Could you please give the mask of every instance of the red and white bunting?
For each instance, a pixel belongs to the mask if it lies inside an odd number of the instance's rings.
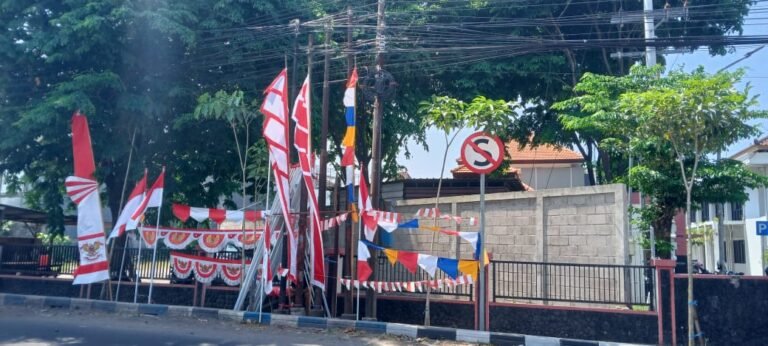
[[[176,277],[183,279],[187,279],[193,272],[197,281],[202,283],[209,284],[219,276],[227,285],[236,286],[240,284],[242,264],[240,260],[227,260],[197,256],[171,252],[170,257],[172,265],[172,269]]]
[[[340,225],[341,224],[347,220],[348,218],[349,213],[343,213],[343,214],[324,220],[323,221],[323,230],[325,231]]]
[[[461,275],[455,279],[447,278],[430,280],[399,282],[365,281],[346,279],[338,279],[339,283],[348,290],[352,290],[353,287],[357,289],[361,288],[371,288],[379,293],[384,292],[401,292],[405,291],[414,293],[417,292],[422,292],[425,285],[434,289],[451,288],[463,285],[470,285],[475,284],[470,275]]]
[[[455,222],[458,225],[462,224],[463,221],[466,220],[468,225],[471,226],[475,226],[478,224],[477,219],[476,217],[470,217],[464,218],[460,216],[453,216],[449,214],[441,214],[439,217],[442,219],[451,220]]]
[[[220,224],[225,221],[240,222],[244,219],[251,222],[262,220],[267,213],[267,211],[254,211],[230,210],[211,208],[192,207],[185,205],[174,203],[172,209],[173,214],[180,220],[185,223],[190,217],[198,222],[202,222],[208,219]]]
[[[421,208],[416,212],[415,216],[418,217],[423,217],[432,218],[436,217],[440,215],[440,213],[439,209],[435,208]]]
[[[202,229],[183,229],[163,227],[158,228],[150,226],[142,226],[141,231],[142,239],[147,247],[152,248],[157,238],[157,233],[159,230],[159,237],[167,247],[178,250],[185,249],[192,241],[197,241],[200,248],[207,253],[215,253],[221,251],[228,245],[232,245],[236,247],[243,247],[246,249],[253,249],[256,243],[262,234],[263,229],[249,230],[245,230],[245,236],[242,230],[224,230]]]

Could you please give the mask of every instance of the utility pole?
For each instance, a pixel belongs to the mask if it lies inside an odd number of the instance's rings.
[[[319,141],[320,151],[318,194],[318,205],[320,215],[324,215],[322,212],[326,210],[327,174],[327,164],[328,158],[327,143],[329,116],[329,75],[332,27],[332,19],[329,19],[325,26],[324,62],[323,71],[322,102],[321,136]],[[333,302],[336,295],[336,290],[337,286],[334,279],[334,284],[328,284],[328,301]],[[329,267],[329,273],[336,273],[338,265],[338,248],[336,247],[337,253],[333,256],[336,256],[337,261],[331,261]],[[335,237],[338,238],[338,229]],[[333,311],[336,310],[334,305]]]
[[[371,199],[374,208],[379,209],[381,196],[381,176],[382,162],[381,137],[383,110],[383,90],[379,90],[379,84],[378,79],[383,70],[383,54],[385,51],[385,39],[384,35],[385,21],[385,0],[378,0],[376,36],[376,68],[375,73],[377,78],[374,102],[374,109],[372,129],[372,164],[370,177],[371,183]],[[366,315],[371,318],[376,318],[376,308],[375,295],[373,290],[369,289],[366,296]],[[378,260],[377,256],[378,252],[374,251],[373,259],[375,268]]]
[[[644,0],[643,4],[644,6],[644,31],[646,43],[651,39],[655,39],[655,28],[653,10],[653,0]],[[646,45],[646,66],[652,66],[656,65],[656,48],[650,45]]]
[[[352,279],[353,258],[352,241],[353,235],[353,223],[350,217],[350,221],[345,223],[345,254],[342,274],[346,277]],[[348,6],[347,11],[347,76],[351,75],[354,64],[354,57],[352,51],[352,11],[351,6]],[[345,294],[344,303],[344,314],[348,316],[353,316],[353,297],[352,290],[347,290]],[[349,201],[344,204],[347,206],[347,210],[350,210]]]

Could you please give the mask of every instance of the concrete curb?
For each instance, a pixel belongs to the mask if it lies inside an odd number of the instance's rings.
[[[544,346],[629,346],[633,344],[568,339],[493,332],[488,332],[440,327],[426,327],[404,324],[369,321],[359,321],[263,313],[261,317],[261,325],[269,325],[296,328],[335,329],[350,329],[375,334],[385,334],[415,338],[427,338],[499,345]],[[86,311],[91,310],[101,312],[176,317],[191,317],[214,320],[223,320],[241,323],[259,323],[259,314],[251,312],[238,312],[230,310],[149,304],[138,304],[69,298],[11,294],[0,293],[0,306],[25,306],[43,308],[55,308]]]

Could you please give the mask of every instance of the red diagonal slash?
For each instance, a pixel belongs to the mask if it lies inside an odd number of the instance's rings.
[[[489,155],[488,154],[485,150],[481,149],[474,141],[475,140],[470,140],[469,143],[470,147],[472,147],[475,151],[475,152],[479,154],[488,161],[492,163],[492,166],[498,164],[500,160],[495,159]],[[495,142],[492,139],[491,142]],[[470,164],[468,161],[466,164]],[[498,158],[501,158],[501,154],[500,157]]]

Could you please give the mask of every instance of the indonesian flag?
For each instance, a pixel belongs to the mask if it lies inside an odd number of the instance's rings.
[[[359,281],[364,281],[368,279],[372,273],[372,270],[368,262],[368,260],[371,256],[368,248],[366,244],[361,241],[358,241],[358,248],[357,253],[358,257],[357,272],[357,277]]]
[[[324,290],[325,286],[325,275],[322,230],[319,213],[318,201],[312,176],[311,133],[309,80],[309,75],[305,80],[295,100],[292,117],[295,123],[294,140],[294,145],[298,154],[299,162],[309,199],[309,207],[311,222],[311,248],[310,257],[312,264],[312,284],[319,287]]]
[[[359,196],[358,205],[362,222],[364,227],[365,236],[368,241],[374,241],[374,237],[378,226],[376,218],[374,215],[372,205],[368,191],[368,187],[363,172],[361,171],[359,179]]]
[[[146,190],[147,173],[145,170],[145,173],[141,180],[137,183],[129,196],[128,200],[117,220],[109,237],[111,239],[121,236],[128,229],[134,229],[138,225],[131,222],[130,223],[131,217],[142,203],[144,199]]]
[[[260,110],[265,117],[263,125],[262,133],[267,143],[271,160],[271,166],[275,177],[275,181],[287,232],[289,236],[289,250],[288,254],[289,266],[289,277],[292,281],[296,281],[297,275],[296,261],[298,245],[291,218],[289,204],[289,195],[290,191],[289,176],[288,127],[289,122],[288,115],[287,84],[287,69],[283,69],[265,91],[265,98]]]
[[[104,235],[104,227],[97,181],[94,177],[95,165],[90,134],[86,117],[77,111],[72,118],[72,134],[74,165],[74,175],[65,179],[66,192],[77,206],[78,212],[78,219],[77,228],[79,255],[79,265],[74,274],[75,278],[73,284],[88,284],[109,279],[109,271],[106,250],[106,241]]]
[[[144,198],[141,203],[136,209],[130,218],[128,225],[137,225],[148,208],[155,207],[160,208],[162,205],[162,201],[164,189],[164,181],[165,167],[163,167],[161,172]]]

